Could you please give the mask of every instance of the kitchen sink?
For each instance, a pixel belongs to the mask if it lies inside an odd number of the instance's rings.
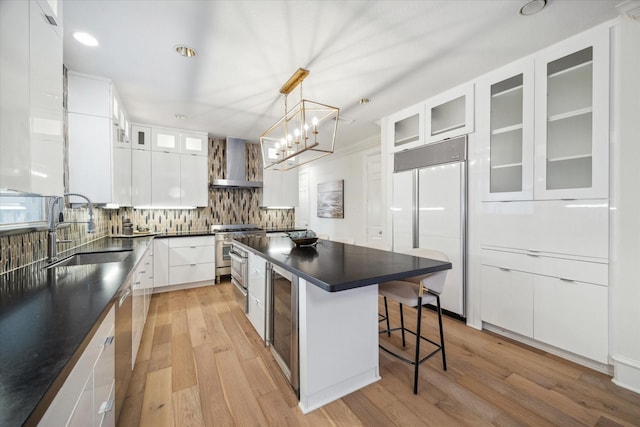
[[[131,250],[125,250],[121,251],[94,252],[90,253],[79,253],[54,263],[47,266],[47,268],[51,268],[67,266],[74,266],[105,263],[116,262],[120,262],[126,259],[131,254]]]

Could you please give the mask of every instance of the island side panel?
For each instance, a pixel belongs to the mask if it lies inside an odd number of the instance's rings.
[[[378,328],[378,284],[339,292],[327,292],[301,278],[299,284],[300,400],[299,405],[304,414],[309,412],[374,382],[379,379]]]

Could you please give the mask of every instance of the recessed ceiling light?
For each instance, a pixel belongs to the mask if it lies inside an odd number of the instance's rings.
[[[99,44],[96,38],[89,34],[85,32],[73,32],[73,37],[79,42],[87,46],[89,46],[93,47],[98,45]]]
[[[182,114],[176,113],[174,116],[176,119],[181,120],[185,119],[186,117],[186,116]]]
[[[359,104],[368,104],[370,101],[370,99],[365,97],[361,98],[358,101]]]
[[[533,15],[539,12],[544,9],[547,4],[547,0],[532,0],[528,2],[520,9],[519,14],[524,16],[528,16]]]
[[[189,58],[194,57],[198,54],[197,53],[193,48],[187,46],[181,45],[176,45],[175,48],[176,52],[182,56]]]

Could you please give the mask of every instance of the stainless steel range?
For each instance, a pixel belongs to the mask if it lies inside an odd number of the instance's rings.
[[[229,252],[231,248],[231,244],[234,237],[243,236],[265,236],[266,232],[255,224],[236,224],[232,225],[212,225],[210,229],[211,233],[215,233],[216,251],[216,283],[219,283],[221,275],[227,275],[231,274],[231,258]]]

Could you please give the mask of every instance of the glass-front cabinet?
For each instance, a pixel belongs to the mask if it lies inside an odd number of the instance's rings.
[[[532,58],[503,67],[482,79],[477,86],[477,95],[482,106],[479,110],[479,125],[482,135],[485,163],[484,200],[491,201],[522,200],[531,200],[533,196],[533,146],[534,64]]]
[[[424,116],[425,108],[423,103],[421,103],[403,110],[389,117],[389,129],[390,153],[402,151],[420,146],[425,143],[424,134]]]
[[[474,131],[474,83],[467,83],[437,95],[427,100],[426,107],[426,142],[430,143],[471,133]]]
[[[534,194],[536,199],[591,198],[608,198],[609,79],[609,28],[603,27],[591,32],[574,38],[543,51],[536,59],[536,118],[535,175]]]
[[[608,27],[601,27],[562,42],[525,59],[506,66],[479,79],[477,86],[478,108],[478,132],[482,146],[483,164],[483,201],[578,199],[608,198],[609,100],[609,38]]]

